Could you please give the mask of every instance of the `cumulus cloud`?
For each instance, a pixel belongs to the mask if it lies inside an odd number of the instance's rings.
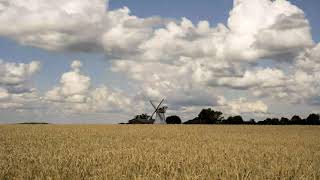
[[[217,79],[213,82],[212,81],[212,85],[217,86],[224,86],[236,89],[243,89],[258,88],[256,87],[263,88],[270,88],[275,87],[282,86],[284,82],[286,79],[284,72],[278,69],[264,68],[266,69],[249,70],[244,73],[243,76],[237,77],[224,77]]]
[[[29,85],[30,80],[32,76],[40,70],[40,63],[37,61],[33,61],[29,64],[19,63],[3,62],[5,61],[0,60],[0,87],[4,88],[9,94],[18,94],[31,93],[35,91],[35,89]]]
[[[214,90],[209,87],[205,88],[205,84],[201,80],[207,75],[200,73],[198,74],[193,72],[199,71],[202,68],[200,64],[190,62],[188,65],[181,66],[177,65],[169,65],[156,62],[146,62],[142,64],[131,61],[116,61],[113,67],[113,71],[118,72],[126,72],[129,78],[135,82],[138,87],[136,87],[137,91],[137,98],[142,100],[166,98],[171,107],[177,109],[187,106],[213,105],[217,104],[217,97]]]
[[[319,61],[320,55],[320,43],[315,46],[315,47],[307,49],[303,52],[297,57],[296,62],[293,68],[295,69],[291,79],[287,82],[287,89],[289,96],[294,97],[293,101],[300,102],[306,102],[313,105],[319,105],[320,103],[319,99],[320,85],[320,77],[319,73],[320,67]]]
[[[126,7],[120,9],[107,12],[106,18],[108,23],[108,27],[102,35],[102,42],[105,53],[110,56],[119,58],[130,57],[140,52],[139,47],[140,45],[150,38],[153,32],[154,27],[162,25],[166,21],[160,17],[140,18],[129,14],[131,10]]]
[[[71,65],[72,71],[63,74],[60,81],[60,86],[56,87],[52,90],[47,93],[47,96],[48,100],[57,101],[66,101],[84,103],[86,100],[87,92],[90,86],[90,78],[86,76],[81,74],[80,69],[82,65],[80,61],[73,61]]]
[[[309,71],[315,72],[320,70],[320,43],[318,44],[312,48],[309,48],[307,49],[299,55],[296,59],[296,67],[301,69],[305,71]]]
[[[10,96],[9,92],[5,89],[4,88],[0,88],[0,101],[7,100],[8,100]]]
[[[214,105],[210,105],[192,106],[188,105],[179,109],[174,109],[170,108],[168,112],[172,114],[176,114],[180,115],[184,119],[191,119],[195,117],[203,108],[212,108],[219,111],[223,112],[224,117],[238,115],[248,115],[251,117],[260,117],[258,118],[264,117],[269,114],[269,109],[268,105],[263,102],[264,101],[258,100],[257,101],[251,100],[251,101],[246,98],[242,97],[237,99],[229,100],[228,100],[222,96],[218,96],[217,99],[217,103]]]
[[[74,60],[70,66],[72,69],[68,72],[62,74],[59,85],[48,91],[45,95],[44,99],[48,104],[52,108],[54,108],[59,111],[63,111],[67,113],[73,113],[106,112],[119,111],[123,112],[129,109],[128,107],[132,105],[132,99],[127,95],[119,90],[114,90],[105,86],[102,86],[97,88],[93,88],[91,84],[91,78],[81,72],[82,63],[78,60]]]
[[[30,45],[51,50],[68,50],[87,51],[104,49],[106,54],[122,58],[129,55],[135,55],[141,58],[152,60],[158,60],[178,58],[183,56],[190,57],[203,57],[231,59],[255,60],[266,56],[270,56],[293,53],[302,48],[313,44],[308,21],[304,18],[304,12],[287,1],[254,0],[240,1],[235,0],[234,7],[231,11],[227,26],[220,24],[216,27],[211,27],[207,21],[200,21],[197,26],[185,18],[178,24],[174,21],[158,17],[140,18],[130,14],[130,10],[126,7],[115,10],[108,10],[108,1],[96,0],[92,1],[86,0],[57,1],[49,2],[42,0],[31,1],[13,0],[1,0],[0,24],[9,24],[0,29],[0,35],[12,38],[23,44]]]
[[[0,109],[10,109],[14,110],[26,108],[33,103],[39,100],[38,91],[33,87],[29,84],[31,79],[40,69],[40,63],[37,61],[33,61],[28,64],[7,62],[0,60]]]
[[[292,64],[287,64],[283,69],[273,68],[266,68],[246,71],[241,77],[229,77],[216,79],[210,83],[216,87],[223,86],[234,89],[247,90],[255,96],[261,98],[268,98],[270,97],[278,101],[282,100],[285,102],[295,104],[299,104],[318,105],[319,103],[318,93],[320,89],[320,84],[318,72],[319,72],[319,56],[320,48],[319,44],[313,47],[304,50],[294,59]]]
[[[294,57],[305,50],[313,46],[309,23],[302,10],[287,1],[253,0],[236,1],[230,15],[227,26],[219,23],[217,27],[213,27],[206,21],[201,21],[196,25],[184,17],[181,21],[171,21],[159,28],[148,29],[140,40],[133,46],[134,51],[126,51],[126,47],[121,50],[129,53],[114,59],[113,70],[117,72],[124,73],[140,87],[139,96],[153,98],[167,97],[170,105],[179,108],[195,107],[195,105],[211,106],[218,105],[219,96],[226,95],[217,90],[222,87],[234,89],[251,91],[253,95],[257,97],[288,98],[296,88],[288,88],[289,84],[293,84],[295,71],[291,71],[280,67],[262,67],[258,65],[261,59],[270,58],[274,60],[273,64],[277,64],[279,60],[287,60],[291,58],[286,67],[290,68],[295,61]],[[266,106],[262,101],[248,102],[244,99],[230,103],[227,107],[233,112],[241,113],[251,110],[255,112],[266,112]],[[113,47],[108,45],[107,40],[105,47],[112,51]],[[142,30],[146,30],[145,26]]]
[[[158,17],[143,19],[129,15],[130,11],[127,7],[112,11],[108,11],[108,0],[76,0],[66,1],[60,0],[52,2],[48,2],[44,0],[29,1],[17,0],[2,0],[0,3],[0,23],[9,25],[1,28],[0,35],[14,39],[24,45],[28,45],[53,51],[70,51],[91,52],[93,51],[100,52],[104,50],[111,55],[116,55],[121,52],[128,52],[136,45],[147,38],[153,26],[160,24],[163,20]]]
[[[317,105],[318,103],[318,94],[320,86],[319,76],[318,73],[320,68],[319,63],[320,45],[318,44],[313,47],[305,49],[305,51],[301,52],[295,59],[293,64],[288,65],[286,69],[285,78],[282,78],[282,82],[277,87],[271,88],[261,88],[255,87],[256,91],[253,93],[258,96],[270,96],[279,99],[283,99],[289,102],[297,104],[298,103],[303,103]],[[276,79],[279,80],[279,78]]]
[[[161,22],[154,19],[143,19],[128,15],[131,12],[126,8],[116,11],[108,13],[109,19],[117,19],[116,23],[104,35],[104,46],[107,53],[116,54],[115,52],[121,52],[119,59],[130,59],[136,61],[159,61],[165,63],[178,63],[181,58],[189,58],[194,61],[206,59],[206,64],[222,64],[225,66],[237,60],[246,61],[257,61],[262,58],[272,57],[280,59],[287,55],[295,56],[297,52],[301,51],[305,48],[313,45],[308,21],[305,19],[303,11],[286,1],[276,1],[264,0],[262,1],[252,0],[236,2],[234,7],[230,14],[227,26],[220,24],[216,27],[211,27],[208,21],[201,21],[196,25],[186,18],[182,18],[180,22],[173,21],[165,23],[159,28],[154,28],[155,22]],[[144,23],[148,21],[154,23]]]
[[[136,81],[139,86],[145,87],[139,92],[145,97],[167,97],[172,100],[171,104],[183,107],[187,104],[192,107],[194,104],[213,105],[217,104],[217,96],[215,88],[225,87],[233,89],[248,90],[253,91],[256,96],[266,97],[266,89],[274,92],[279,91],[273,96],[286,96],[285,92],[281,90],[288,80],[287,71],[280,68],[252,66],[250,62],[257,62],[261,59],[271,57],[275,60],[281,60],[289,56],[294,57],[298,53],[313,45],[308,21],[304,18],[304,12],[287,1],[253,0],[246,1],[235,1],[233,10],[231,11],[227,26],[220,24],[216,27],[211,27],[207,21],[201,21],[196,25],[189,20],[185,18],[177,22],[170,22],[160,28],[154,29],[151,35],[149,30],[146,37],[140,39],[139,43],[134,46],[136,51],[129,53],[132,55],[116,59],[113,64],[113,70],[124,73],[130,78]]]
[[[22,44],[29,45],[50,50],[76,50],[87,51],[100,48],[99,37],[104,28],[104,18],[107,8],[106,6],[108,2],[100,0],[72,0],[68,1],[60,0],[53,1],[37,0],[0,0],[0,24],[7,24],[1,28],[0,35],[12,38]]]
[[[262,113],[267,113],[268,111],[268,107],[265,103],[260,100],[256,101],[249,101],[245,98],[238,98],[240,99],[230,101],[226,101],[225,99],[220,100],[219,106],[217,108],[221,110],[227,114],[232,115],[244,114],[249,113],[249,114]]]
[[[297,50],[303,50],[303,48],[313,46],[313,41],[311,36],[309,22],[305,17],[303,11],[289,2],[284,0],[279,1],[261,0],[234,0],[234,7],[230,13],[230,16],[228,20],[228,26],[231,31],[227,39],[227,48],[231,55],[238,56],[245,59],[254,61],[260,58],[279,56],[289,54],[295,54]]]

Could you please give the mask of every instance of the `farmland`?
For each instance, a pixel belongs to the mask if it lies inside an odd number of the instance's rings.
[[[184,125],[100,125],[1,125],[0,130],[0,179],[144,179],[283,179],[320,179],[320,126],[256,126]]]

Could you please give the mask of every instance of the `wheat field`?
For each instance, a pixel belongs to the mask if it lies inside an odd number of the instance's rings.
[[[86,125],[2,125],[0,129],[0,179],[320,179],[320,127],[313,126],[221,126],[217,125],[207,126],[194,125],[190,126],[183,125]]]

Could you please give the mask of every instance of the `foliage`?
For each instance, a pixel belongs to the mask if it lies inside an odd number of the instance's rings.
[[[289,119],[284,117],[281,117],[280,122],[281,125],[286,125],[290,123]]]
[[[311,114],[307,117],[306,122],[306,124],[313,125],[315,125],[320,124],[320,118],[319,114]]]
[[[265,120],[257,122],[253,119],[249,121],[244,121],[242,117],[240,115],[236,116],[231,116],[226,119],[223,118],[223,113],[219,111],[215,111],[209,108],[210,109],[202,109],[202,110],[197,117],[191,120],[184,122],[184,124],[235,124],[260,125],[320,125],[320,115],[318,114],[310,114],[306,119],[302,119],[299,115],[294,115],[289,121],[289,119],[285,117],[281,117],[281,119],[275,118],[266,118]]]
[[[229,117],[225,120],[222,121],[223,124],[244,124],[243,118],[240,116],[232,116],[234,117],[231,116]]]
[[[185,124],[216,124],[220,122],[223,118],[222,113],[223,115],[223,113],[219,111],[215,111],[210,108],[206,109],[202,109],[202,110],[197,117],[192,120],[185,122]]]
[[[320,119],[318,114],[310,114],[306,119],[302,119],[300,116],[296,115],[295,115],[289,120],[288,118],[282,117],[280,120],[276,118],[267,118],[266,120],[258,122],[257,124],[264,125],[320,125]]]
[[[258,122],[258,124],[265,125],[279,125],[280,123],[279,119],[277,118],[267,118],[266,120]]]
[[[297,115],[294,115],[291,119],[292,124],[301,124],[299,125],[305,124],[305,121],[301,119],[301,117]]]
[[[242,117],[239,115],[235,116],[231,116],[226,119],[224,119],[223,114],[222,112],[213,110],[214,109],[209,108],[207,109],[202,109],[198,116],[191,120],[185,122],[182,124],[236,124],[241,125],[239,124],[256,125],[320,125],[320,115],[312,113],[306,119],[302,119],[299,115],[295,115],[290,119],[289,119],[285,117],[281,117],[281,119],[275,118],[266,118],[265,120],[256,122],[253,118],[249,121],[244,121]],[[171,116],[166,119],[167,124],[179,124],[182,122],[181,121],[180,117],[176,116]],[[141,114],[143,115],[139,115],[135,116],[135,119],[147,119],[151,117],[146,114]],[[130,125],[130,120],[129,123]]]
[[[146,114],[142,114],[140,115],[136,115],[134,119],[149,119],[150,116]]]
[[[181,122],[182,122],[180,117],[175,115],[174,116],[170,116],[166,118],[166,123],[169,124],[181,124]]]

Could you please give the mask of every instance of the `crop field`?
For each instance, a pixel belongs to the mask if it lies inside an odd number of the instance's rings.
[[[225,126],[213,125],[209,126],[193,125],[174,125],[170,126],[164,125],[2,125],[0,129],[0,179],[320,179],[320,127],[316,126]]]

